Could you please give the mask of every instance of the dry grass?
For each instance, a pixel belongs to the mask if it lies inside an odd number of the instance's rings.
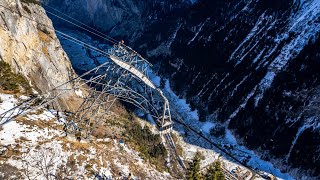
[[[18,123],[29,126],[30,130],[31,129],[34,127],[38,127],[42,129],[47,127],[47,125],[38,120],[28,120],[27,118],[23,117],[18,117],[16,120],[16,122],[20,122]]]
[[[61,138],[60,137],[56,135],[54,136],[50,139],[43,139],[39,140],[37,144],[39,147],[40,149],[40,146],[44,144],[51,143],[52,141],[53,140]]]
[[[21,158],[22,152],[20,151],[21,147],[19,144],[14,147],[12,146],[7,147],[7,151],[6,152],[2,157],[6,159],[9,158],[18,159],[20,156]]]
[[[83,166],[82,165],[87,159],[87,157],[83,155],[80,155],[76,157],[77,163],[79,166]]]
[[[28,119],[24,116],[20,117],[17,117],[15,121],[25,125],[29,126],[30,129],[34,127],[36,127],[42,129],[46,128],[51,129],[61,130],[63,129],[63,125],[59,125],[53,120],[30,120]],[[42,111],[38,111],[35,113],[34,114],[38,115],[42,113]]]
[[[69,156],[67,161],[66,166],[71,168],[72,169],[76,169],[77,167],[76,163],[76,159],[75,159],[74,155],[70,155],[72,156]]]
[[[69,151],[74,151],[72,152],[79,151],[83,151],[85,154],[90,153],[89,147],[92,145],[86,142],[70,141],[64,137],[58,137],[60,138],[56,138],[61,141],[62,141],[62,146],[64,151],[68,152]]]
[[[30,140],[25,137],[22,136],[19,138],[21,142],[25,142],[32,141]]]
[[[103,138],[110,137],[111,134],[112,136],[112,132],[110,128],[108,127],[102,126],[98,126],[97,128],[93,130],[92,135],[97,138]]]

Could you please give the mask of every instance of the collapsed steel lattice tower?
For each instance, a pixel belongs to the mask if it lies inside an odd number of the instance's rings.
[[[79,76],[52,89],[43,95],[34,97],[26,101],[6,112],[0,115],[0,124],[4,123],[37,108],[48,106],[52,106],[57,108],[61,112],[63,111],[58,102],[70,92],[82,92],[81,94],[83,101],[80,106],[68,119],[68,125],[79,131],[96,125],[103,118],[102,112],[107,113],[117,99],[132,104],[138,108],[151,115],[156,122],[160,131],[164,133],[169,132],[172,128],[172,124],[169,103],[163,92],[148,78],[151,71],[151,64],[136,52],[123,44],[119,43],[114,45],[107,53],[93,47],[89,48],[99,52],[101,56],[105,56],[106,61],[95,68],[88,71]],[[63,38],[73,38],[64,33]]]

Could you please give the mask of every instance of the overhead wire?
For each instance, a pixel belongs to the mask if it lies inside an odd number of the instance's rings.
[[[100,31],[93,28],[89,26],[74,18],[64,13],[53,7],[48,5],[49,4],[41,4],[44,6],[57,12],[73,20],[89,29],[101,35],[106,40],[108,39],[109,41],[109,39],[115,42],[119,42],[117,40],[105,34]],[[46,11],[48,11],[47,8]]]
[[[108,56],[112,55],[99,49],[89,44],[75,38],[67,34],[53,28],[47,25],[37,21],[28,16],[24,15],[20,13],[19,14],[19,15],[24,17],[30,20],[31,21],[35,22],[38,24],[43,25],[43,26],[56,32],[58,36],[68,38],[66,39],[74,43],[81,45],[85,45],[86,47],[87,48],[97,52],[106,57],[110,57]],[[74,78],[67,82],[63,83],[63,84],[58,86],[53,89],[51,90],[53,90],[79,78],[80,78],[79,76],[75,78]],[[11,11],[12,13],[16,13],[11,9],[0,4],[0,7],[2,7],[6,9],[7,10]],[[100,65],[101,67],[108,62],[104,63],[105,64]],[[35,97],[33,98],[31,98],[31,100],[37,98]],[[92,71],[91,69],[90,72]],[[86,72],[85,74],[87,74]]]
[[[210,144],[218,149],[235,161],[242,165],[243,166],[249,169],[253,174],[254,177],[254,173],[260,176],[261,176],[258,172],[247,165],[245,164],[240,160],[224,149],[217,144],[213,142],[209,139],[198,132],[193,128],[188,125],[180,118],[180,120],[176,119],[173,119],[173,121],[175,121],[180,124],[186,127],[191,131],[195,133]],[[101,38],[106,39],[103,36],[99,35],[97,35]],[[57,17],[58,17],[58,15],[54,15]],[[70,22],[73,24],[75,23]],[[77,25],[76,25],[77,27],[79,26]],[[49,13],[51,13],[50,11]],[[63,19],[62,17],[61,19]],[[94,34],[96,34],[95,32]],[[79,41],[78,39],[77,41]],[[177,113],[176,111],[175,113]]]
[[[171,110],[176,117],[177,118],[172,118],[173,121],[178,123],[182,125],[188,129],[188,130],[193,132],[199,136],[199,137],[203,139],[211,145],[213,146],[235,161],[251,171],[253,176],[256,174],[263,178],[260,173],[255,170],[249,166],[244,163],[236,157],[231,153],[230,153],[226,150],[218,145],[208,138],[204,136],[204,135],[200,133],[195,129],[188,125],[180,116],[178,112],[174,110]],[[163,86],[165,85],[161,82],[159,83]]]
[[[42,25],[51,30],[55,31],[63,37],[66,37],[70,39],[66,39],[80,45],[85,45],[86,47],[87,48],[102,54],[103,55],[107,57],[109,57],[111,54],[108,53],[89,44],[75,38],[67,34],[62,32],[62,31],[57,30],[50,26],[35,20],[28,16],[21,14],[20,15],[40,25]],[[11,9],[0,4],[0,7],[2,7],[14,13],[16,13]]]
[[[48,13],[62,20],[86,31],[103,39],[113,43],[113,44],[117,44],[118,41],[115,39],[105,34],[98,30],[87,25],[72,17],[50,6],[45,4],[43,4],[43,6],[47,7],[63,15],[68,18],[73,20],[77,22],[81,25],[79,25],[58,15],[57,14],[52,12],[47,9],[45,9]],[[122,43],[123,48],[124,47],[128,50],[134,53],[140,58],[144,61],[150,66],[152,67],[152,64],[149,62],[138,53],[130,47]],[[85,27],[80,26],[82,25],[85,26]]]
[[[228,152],[212,141],[198,132],[193,128],[186,124],[182,119],[178,120],[179,119],[173,119],[173,120],[189,129],[191,131],[195,133],[206,141],[210,144],[218,149],[237,162],[263,178],[258,172],[245,164],[230,153]],[[90,49],[99,53],[104,56],[108,57],[112,54],[110,54],[91,45],[75,38],[67,34],[53,28],[45,24],[39,22],[29,17],[22,14],[18,14],[32,21],[42,25],[52,30],[57,32],[62,37],[67,37],[67,40],[71,41],[77,44],[82,45],[82,44],[86,46],[86,48]],[[84,28],[57,15],[54,15],[54,13],[47,11],[48,13],[60,18],[61,19],[65,19],[65,21],[70,23],[97,36],[104,39],[104,40],[108,40],[110,42],[115,43],[114,39],[110,40],[108,36],[105,37],[97,33],[93,32],[93,30],[88,30],[87,28]],[[11,9],[0,4],[0,7],[2,7],[14,13],[16,13]],[[126,45],[123,46],[127,47],[134,52],[136,52]],[[81,23],[73,18],[71,18],[79,23]],[[90,29],[94,28],[89,27]],[[95,31],[102,33],[96,30]],[[84,25],[83,23],[80,24]],[[90,26],[85,25],[88,27]],[[144,58],[141,59],[145,60]],[[78,78],[73,78],[76,79]]]
[[[66,19],[53,13],[48,10],[46,10],[47,13],[66,22],[67,22],[77,27],[90,33],[101,38],[114,44],[118,43],[117,42],[108,38],[105,37],[93,31],[83,27],[77,24],[73,23],[73,22]]]

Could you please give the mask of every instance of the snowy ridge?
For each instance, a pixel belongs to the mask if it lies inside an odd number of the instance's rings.
[[[239,60],[235,60],[237,61],[236,64],[238,64],[242,61],[244,57],[243,53],[245,53],[246,49],[246,47],[251,47],[250,44],[251,43],[254,42],[255,39],[254,38],[258,36],[266,27],[266,25],[264,25],[264,20],[267,19],[267,18],[264,12],[259,18],[254,27],[253,27],[251,31],[247,36],[241,43],[234,51],[231,55],[228,61],[228,62],[233,60],[237,58],[237,59],[240,58]],[[249,45],[245,46],[248,42],[249,44]],[[253,45],[252,49],[254,47]]]
[[[252,62],[256,67],[257,71],[260,68],[264,67],[268,64],[268,71],[258,85],[254,93],[255,103],[257,107],[266,89],[270,88],[278,72],[285,68],[289,61],[296,57],[310,41],[315,39],[317,34],[320,32],[320,25],[318,18],[320,15],[320,1],[316,0],[311,0],[309,1],[301,1],[300,3],[299,10],[292,15],[285,31],[274,39],[275,44],[269,48],[265,47],[261,50],[253,60]],[[275,24],[274,18],[263,13],[257,21],[255,25],[247,36],[233,52],[228,61],[235,61],[235,66],[239,65],[248,55],[252,51],[256,51],[255,47],[266,34]],[[275,59],[270,60],[271,57],[279,47],[281,43],[289,39],[289,33],[294,34],[294,37],[281,48],[280,53]],[[231,117],[235,117],[234,113]],[[243,102],[242,104],[247,104]]]
[[[270,88],[271,85],[277,73],[285,67],[288,63],[288,61],[292,59],[298,55],[301,50],[308,44],[309,40],[314,40],[316,36],[320,31],[320,24],[318,18],[320,15],[320,1],[316,0],[312,0],[306,2],[301,5],[299,10],[291,19],[290,23],[288,27],[287,33],[295,33],[296,37],[294,38],[287,44],[283,47],[279,56],[275,58],[269,66],[268,69],[269,70],[265,77],[261,80],[259,88],[259,93],[256,98],[256,105],[258,104],[260,99],[262,98],[264,93],[266,89]],[[283,36],[284,38],[287,36]]]
[[[198,121],[199,119],[197,111],[191,111],[190,105],[185,100],[178,97],[174,93],[171,89],[168,80],[166,83],[165,92],[171,104],[174,104],[175,109],[183,118],[187,124],[191,126],[195,129],[198,129],[206,134],[208,138],[217,143],[227,145],[231,144],[231,145],[235,146],[235,150],[232,153],[240,157],[242,157],[250,155],[251,157],[248,163],[251,167],[257,168],[263,171],[262,174],[266,172],[271,173],[280,179],[292,180],[294,179],[287,174],[283,173],[269,162],[262,160],[252,151],[247,150],[245,147],[238,145],[236,139],[228,129],[226,129],[226,134],[224,138],[217,140],[215,137],[209,136],[211,130],[215,125],[211,120],[204,122]],[[213,162],[217,159],[217,154],[216,150],[211,150],[211,146],[207,144],[207,142],[202,140],[197,137],[189,136],[184,136],[184,141],[200,147],[195,148],[202,152],[210,153],[214,153],[215,155],[207,156],[202,165],[202,167]],[[231,161],[226,157],[220,158],[221,161],[226,164],[226,168],[231,171],[237,167],[244,168]],[[184,149],[187,154],[197,151],[189,144],[184,144]],[[241,108],[245,107],[247,101],[253,94],[252,92],[246,99],[245,103],[241,106],[239,108],[234,114],[236,114]],[[178,132],[183,135],[185,132],[184,128],[177,125],[176,124]],[[185,155],[188,157],[189,155]],[[207,148],[200,148],[205,147]]]
[[[201,24],[194,36],[188,43],[188,45],[192,43],[198,36],[200,32],[201,32],[203,27],[210,19],[211,18],[207,18],[206,21]]]
[[[292,144],[286,158],[287,163],[288,161],[288,160],[290,157],[292,151],[294,147],[294,146],[296,143],[299,137],[303,132],[305,129],[309,128],[309,126],[303,126],[301,127],[300,127],[293,141],[292,140]]]

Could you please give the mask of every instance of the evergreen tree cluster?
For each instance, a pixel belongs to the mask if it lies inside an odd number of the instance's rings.
[[[192,161],[192,162],[189,163],[189,167],[187,171],[187,179],[190,180],[225,180],[225,177],[222,170],[220,161],[217,161],[210,165],[208,170],[206,174],[202,174],[200,171],[200,165],[201,157],[200,153],[197,153]]]
[[[162,142],[161,138],[159,134],[155,134],[146,126],[143,127],[137,122],[133,119],[127,124],[125,129],[127,130],[126,134],[127,134],[126,139],[131,145],[134,149],[140,152],[140,156],[147,160],[153,164],[155,165],[158,170],[162,171],[166,170],[165,164],[165,160],[167,155],[167,152],[165,147],[162,143]]]
[[[225,180],[225,177],[222,170],[220,161],[217,161],[210,165],[210,166],[205,177],[206,180]]]
[[[157,158],[162,156],[166,156],[166,150],[163,144],[162,143],[160,136],[158,135],[153,134],[149,128],[147,127],[141,127],[141,125],[135,122],[134,122],[129,129],[128,135],[130,136],[135,143],[139,145],[140,149],[140,150],[144,156],[147,156],[147,158]]]

